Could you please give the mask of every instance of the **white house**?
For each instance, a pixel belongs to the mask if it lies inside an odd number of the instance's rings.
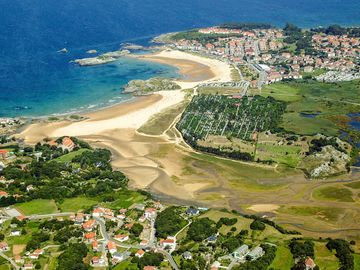
[[[122,242],[128,241],[129,240],[129,236],[127,235],[120,234],[118,235],[117,235],[113,238],[116,240]]]
[[[238,248],[231,254],[234,258],[239,259],[244,258],[249,252],[249,247],[245,244],[243,245]]]

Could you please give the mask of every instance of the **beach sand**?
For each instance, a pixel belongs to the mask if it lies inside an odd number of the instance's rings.
[[[175,66],[179,69],[180,74],[184,76],[184,80],[179,80],[178,83],[183,89],[192,88],[200,83],[213,82],[226,82],[231,81],[231,70],[230,65],[224,62],[214,59],[202,57],[197,55],[184,52],[176,50],[164,50],[157,53],[149,55],[145,55],[137,56],[139,58]]]
[[[206,186],[202,183],[194,183],[183,186],[175,183],[162,167],[147,156],[152,152],[156,152],[158,145],[174,143],[167,140],[161,136],[157,137],[150,137],[137,134],[136,130],[144,124],[154,115],[165,109],[181,102],[186,95],[181,89],[172,91],[161,91],[149,96],[137,97],[130,101],[94,112],[83,114],[88,119],[77,122],[63,121],[48,123],[50,122],[42,121],[32,124],[19,134],[28,143],[34,144],[48,137],[54,138],[62,136],[78,136],[88,141],[96,147],[105,147],[111,150],[113,154],[113,167],[121,170],[130,178],[130,185],[135,188],[149,188],[159,193],[177,197],[181,194],[182,199],[193,199],[193,193]],[[141,58],[178,67],[185,79],[175,81],[184,89],[190,88],[202,83],[212,81],[231,81],[231,70],[229,65],[220,61],[201,57],[183,52],[165,50],[155,54],[141,56]]]

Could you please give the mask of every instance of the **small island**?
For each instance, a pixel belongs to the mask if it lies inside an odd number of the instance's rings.
[[[110,52],[102,54],[96,57],[85,58],[79,59],[73,61],[81,66],[89,66],[100,65],[108,63],[115,61],[120,58],[131,53],[130,52],[129,50],[117,50],[119,51]]]

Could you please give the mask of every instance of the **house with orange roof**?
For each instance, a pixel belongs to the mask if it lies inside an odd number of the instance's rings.
[[[167,248],[169,248],[173,250],[176,248],[176,241],[174,237],[170,237],[170,236],[166,239],[161,239],[160,242],[160,247],[164,249]]]
[[[144,250],[140,249],[136,252],[135,256],[139,258],[142,258],[144,256],[145,252]]]
[[[92,247],[93,251],[99,251],[99,245],[97,241],[96,240],[92,242]]]
[[[148,240],[143,240],[140,242],[140,246],[147,246],[149,242]]]
[[[5,149],[0,149],[0,159],[5,160],[7,159],[9,155],[9,151]]]
[[[93,218],[94,217],[98,217],[102,216],[103,212],[102,208],[98,207],[94,209],[92,213]]]
[[[112,254],[116,252],[117,252],[116,244],[114,242],[110,241],[107,243],[107,248],[110,253]]]
[[[4,197],[8,197],[8,193],[5,191],[0,191],[0,198]]]
[[[126,229],[127,228],[129,231],[133,226],[135,224],[132,223],[128,223],[124,225]]]
[[[27,218],[23,215],[20,215],[16,217],[17,220],[22,221],[26,219]]]
[[[85,224],[84,222],[82,226],[84,230],[88,232],[92,231],[95,227],[96,225],[96,221],[94,220],[89,220],[85,222]]]
[[[14,256],[14,259],[15,263],[20,264],[24,262],[24,261],[21,256],[21,255],[18,254]]]
[[[127,212],[127,209],[123,208],[124,209],[120,209],[119,212],[119,213],[124,214]]]
[[[88,232],[90,233],[85,233],[84,236],[87,241],[91,243],[92,242],[94,241],[96,236],[96,232]]]
[[[147,208],[146,210],[145,208],[144,216],[148,219],[154,219],[156,216],[156,209],[154,208]]]
[[[62,140],[61,148],[64,150],[72,151],[75,147],[76,146],[74,142],[68,137],[64,137]]]
[[[9,251],[10,249],[7,243],[5,242],[0,242],[0,251]]]
[[[157,267],[153,266],[144,266],[143,270],[157,270]]]
[[[40,249],[35,250],[31,255],[30,253],[29,257],[30,259],[34,259],[36,260],[38,259],[40,255],[42,255],[44,251]]]
[[[305,260],[305,264],[306,270],[310,270],[314,269],[316,265],[313,259],[309,257],[308,256]]]
[[[107,220],[116,221],[117,221],[116,217],[115,217],[111,215],[104,215],[103,218]]]
[[[121,242],[125,242],[125,241],[129,240],[129,236],[124,234],[121,234],[117,235],[113,238],[116,240]]]
[[[76,224],[81,224],[83,223],[85,219],[85,215],[82,213],[80,212],[76,214],[75,221]]]

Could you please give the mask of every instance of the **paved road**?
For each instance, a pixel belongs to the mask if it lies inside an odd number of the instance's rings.
[[[113,241],[118,246],[124,248],[130,248],[143,249],[144,247],[145,246],[127,244],[120,242],[113,238],[109,236],[108,231],[107,233],[106,228],[104,220],[100,218],[96,217],[93,218],[99,223],[100,229],[101,234],[105,240],[106,241]],[[173,269],[178,270],[180,270],[179,269],[171,254],[163,250],[159,250],[159,252],[163,254],[166,257]],[[149,241],[149,245],[146,247],[155,248],[155,243],[150,243]],[[151,224],[153,229],[154,222],[152,220]]]
[[[20,269],[20,267],[10,258],[4,254],[5,253],[0,252],[0,256],[2,257],[10,263],[16,270]]]

